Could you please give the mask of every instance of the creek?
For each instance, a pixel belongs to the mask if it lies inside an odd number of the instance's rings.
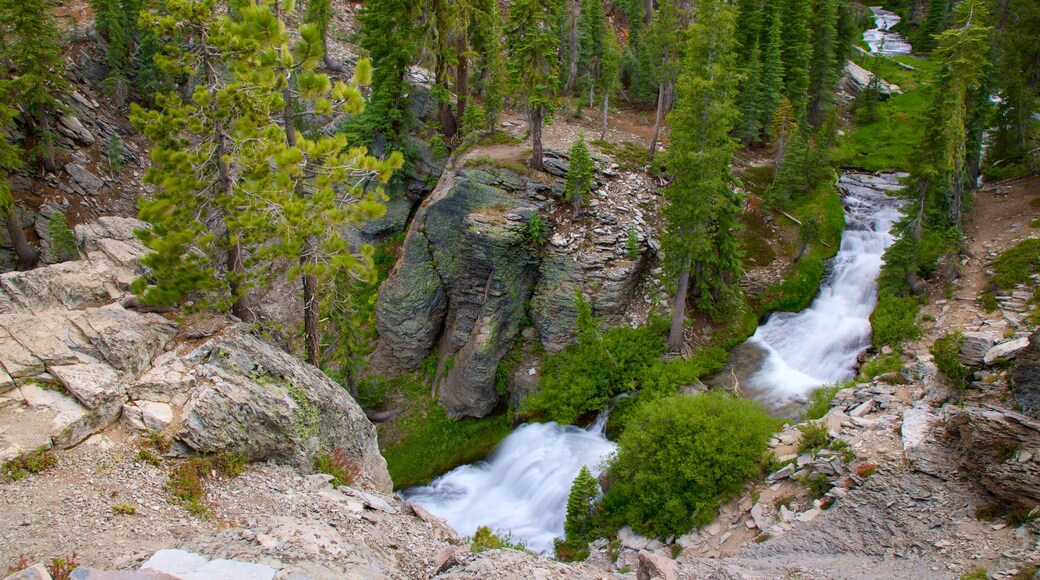
[[[870,9],[875,22],[875,28],[868,30],[864,33],[864,39],[870,47],[871,52],[879,52],[884,55],[909,55],[912,51],[911,44],[900,34],[892,30],[901,20],[899,15],[878,6],[871,6]]]

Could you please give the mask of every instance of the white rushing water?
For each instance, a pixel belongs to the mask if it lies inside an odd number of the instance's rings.
[[[775,313],[761,326],[747,343],[766,351],[760,366],[742,387],[754,393],[759,400],[777,407],[784,402],[805,397],[816,387],[852,378],[858,355],[869,346],[871,333],[869,318],[877,301],[877,281],[884,250],[895,240],[889,231],[900,215],[897,200],[884,193],[900,189],[896,174],[875,175],[851,173],[842,176],[839,183],[846,211],[846,229],[838,252],[815,300],[809,308],[798,313]]]
[[[438,478],[428,486],[414,488],[404,491],[402,495],[444,519],[462,536],[472,536],[478,527],[487,526],[493,530],[509,531],[513,542],[523,542],[529,550],[542,554],[551,553],[554,538],[563,535],[567,498],[573,481],[584,464],[597,476],[602,462],[616,447],[603,435],[608,414],[602,413],[588,430],[551,423],[524,424],[508,436],[486,461],[460,467]]]
[[[879,52],[885,55],[909,55],[912,50],[910,43],[899,33],[892,31],[893,27],[901,21],[900,16],[879,6],[870,6],[875,22],[875,28],[868,30],[864,33],[864,39],[870,47],[871,52]]]

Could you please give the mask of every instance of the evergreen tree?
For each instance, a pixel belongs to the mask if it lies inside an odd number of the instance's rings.
[[[374,66],[370,101],[363,118],[368,122],[351,136],[360,140],[367,138],[370,143],[375,133],[385,133],[391,149],[400,146],[408,120],[407,103],[405,96],[409,91],[406,74],[419,50],[419,34],[415,25],[418,14],[419,4],[411,0],[367,0],[358,15],[359,31],[359,44],[369,55]]]
[[[757,43],[752,49],[741,79],[741,87],[737,97],[737,107],[741,114],[741,119],[735,130],[735,136],[742,142],[745,147],[749,146],[760,138],[763,128],[762,124],[766,106],[762,88],[762,66]]]
[[[1033,136],[1030,129],[1033,115],[1037,110],[1037,89],[1040,82],[1040,13],[1034,0],[1011,0],[998,4],[999,11],[996,15],[998,30],[996,45],[996,79],[1001,99],[997,102],[992,142],[986,154],[987,173],[997,177],[1009,176],[1028,170],[1036,163],[1030,152]]]
[[[595,183],[595,166],[590,155],[583,132],[579,132],[578,138],[571,147],[569,151],[569,165],[566,174],[563,195],[565,200],[572,205],[576,216],[580,213],[583,197],[591,191]]]
[[[813,53],[813,36],[811,27],[812,9],[812,2],[804,0],[782,0],[784,4],[783,17],[783,36],[782,47],[784,94],[791,103],[795,119],[801,124],[806,122],[808,111],[808,96],[810,84],[809,68]]]
[[[582,560],[588,557],[588,543],[593,537],[594,532],[593,511],[593,503],[600,494],[599,483],[586,466],[582,466],[571,487],[568,497],[565,522],[564,526],[565,538],[556,540],[555,544],[558,557],[566,561]]]
[[[53,119],[65,107],[63,100],[70,90],[70,84],[64,79],[65,63],[61,53],[60,36],[53,19],[51,4],[46,0],[0,0],[0,62],[10,70],[12,82],[5,84],[4,102],[20,110],[28,125],[35,144],[28,152],[30,157],[40,161],[47,172],[56,170]]]
[[[531,167],[539,171],[543,169],[542,126],[546,112],[552,110],[557,88],[557,61],[556,57],[557,39],[552,28],[557,16],[558,7],[555,0],[517,0],[511,4],[505,37],[508,56],[507,65],[509,84],[516,95],[527,107],[529,114],[529,130],[532,141]]]
[[[503,60],[502,18],[497,0],[473,0],[474,14],[474,24],[472,28],[471,48],[477,59],[475,91],[482,97],[487,127],[494,128],[498,123],[498,117],[503,107],[505,76]]]
[[[579,25],[578,83],[578,87],[589,94],[589,107],[593,106],[594,91],[599,77],[602,73],[608,25],[606,21],[603,4],[600,0],[582,0]]]
[[[950,0],[929,0],[928,11],[924,22],[920,30],[915,46],[918,50],[925,52],[933,50],[937,45],[937,36],[942,33],[946,26],[946,22],[948,17]]]
[[[781,0],[766,0],[763,9],[764,20],[761,38],[762,52],[762,72],[761,91],[762,105],[760,123],[764,131],[768,131],[773,124],[773,118],[783,99],[783,89],[784,65],[782,55],[783,39],[782,32],[783,24],[781,20]]]
[[[669,168],[675,179],[663,192],[669,203],[664,210],[667,226],[663,238],[667,267],[678,278],[678,290],[674,304],[669,346],[676,350],[682,346],[687,296],[691,286],[698,308],[717,315],[726,304],[740,270],[736,217],[741,209],[740,199],[731,187],[730,166],[732,154],[737,144],[730,135],[739,115],[734,103],[736,84],[734,76],[736,50],[733,6],[724,0],[703,0],[698,3],[687,37],[682,72],[679,79],[677,107],[670,116],[671,138]]]
[[[813,11],[812,58],[811,62],[808,93],[809,110],[807,119],[814,125],[819,125],[832,103],[835,88],[839,79],[840,69],[838,46],[838,0],[813,0]]]

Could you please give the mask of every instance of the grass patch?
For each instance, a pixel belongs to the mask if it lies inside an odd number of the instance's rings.
[[[960,359],[959,353],[965,339],[959,330],[953,333],[945,335],[941,338],[936,340],[929,350],[934,357],[937,368],[943,373],[950,385],[958,389],[963,389],[968,385],[971,369],[963,364]]]
[[[798,453],[802,454],[815,452],[823,449],[832,441],[826,425],[820,423],[810,422],[800,425],[798,428],[801,434],[798,446]]]
[[[1040,239],[1032,238],[1023,241],[1001,253],[992,263],[994,274],[991,280],[995,287],[1002,290],[1011,290],[1017,285],[1029,282],[1033,273],[1040,267]]]
[[[431,396],[429,384],[432,380],[432,371],[418,371],[393,379],[375,378],[374,382],[389,382],[388,390],[404,397],[405,412],[393,422],[380,424],[380,440],[383,444],[382,452],[387,461],[389,471],[396,488],[400,489],[423,484],[461,464],[470,463],[485,458],[498,443],[510,433],[511,428],[506,414],[477,419],[451,420],[444,410]],[[362,384],[362,392],[369,388]]]
[[[133,515],[137,514],[135,505],[123,502],[125,503],[118,503],[111,506],[112,512],[119,515]]]
[[[498,130],[493,131],[493,132],[481,135],[476,143],[483,146],[494,145],[515,145],[520,144],[523,140],[504,131]]]
[[[475,532],[473,538],[465,538],[464,543],[470,544],[470,551],[476,553],[490,550],[501,549],[511,549],[520,551],[524,551],[526,548],[522,542],[514,542],[510,532],[506,531],[492,531],[488,526],[480,526]]]
[[[521,175],[530,175],[534,172],[530,167],[517,161],[513,161],[497,159],[485,154],[474,155],[466,159],[464,166],[470,168],[489,167],[511,171]]]
[[[5,478],[14,481],[23,479],[31,474],[37,474],[52,468],[56,465],[57,461],[55,456],[45,450],[37,450],[23,453],[11,459],[4,463],[2,472]]]
[[[831,403],[834,397],[844,386],[842,383],[833,385],[825,386],[814,389],[807,400],[805,412],[805,418],[810,421],[819,419],[828,413],[831,408]]]
[[[212,513],[209,507],[203,501],[206,494],[204,480],[210,472],[210,463],[206,458],[196,457],[187,460],[178,465],[170,472],[166,486],[167,491],[171,494],[173,503],[177,503],[186,509],[191,514],[203,519],[208,519],[212,517]]]
[[[871,359],[865,363],[861,367],[859,376],[857,380],[864,382],[871,380],[881,375],[898,372],[902,370],[904,364],[901,356],[896,353],[886,355],[882,355]]]
[[[592,145],[596,146],[601,152],[614,158],[621,171],[640,171],[649,163],[649,153],[647,148],[634,142],[628,141],[623,141],[618,144],[598,139],[588,142]]]
[[[151,451],[143,448],[139,449],[135,457],[139,461],[150,464],[154,466],[158,466],[161,462],[161,458]]]

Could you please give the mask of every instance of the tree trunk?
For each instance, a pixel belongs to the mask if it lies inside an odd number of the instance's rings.
[[[574,88],[577,76],[577,64],[579,48],[578,33],[578,22],[580,6],[579,0],[571,0],[570,6],[568,40],[569,62],[568,75],[563,90],[564,94],[570,94]]]
[[[309,236],[302,247],[300,258],[300,263],[303,270],[302,279],[306,352],[306,361],[315,366],[319,366],[320,358],[320,343],[319,310],[317,280],[313,274],[307,272],[306,268],[317,261],[317,241],[313,236]]]
[[[683,332],[685,320],[685,313],[690,273],[691,261],[688,257],[684,262],[679,281],[679,288],[673,304],[673,312],[670,330],[668,340],[668,347],[673,351],[680,351],[684,343],[683,336]]]
[[[233,237],[226,221],[225,208],[220,208],[218,203],[220,219],[224,227],[224,239],[227,246],[226,276],[232,301],[232,314],[244,322],[251,323],[256,319],[250,303],[248,291],[242,287],[241,281],[245,276],[241,247],[237,241],[232,242]],[[223,119],[217,119],[214,126],[215,146],[215,161],[218,173],[218,182],[222,193],[229,201],[234,197],[234,178],[225,158],[230,151],[228,129]],[[201,47],[207,85],[211,87],[211,94],[215,100],[216,94],[217,74],[211,59],[207,39],[203,37]]]
[[[466,55],[467,49],[464,39],[460,44],[459,49],[457,70],[456,75],[457,113],[456,117],[459,122],[463,122],[465,110],[468,104],[468,58]],[[466,130],[471,129],[467,127]]]
[[[438,108],[439,118],[442,128],[442,132],[445,137],[452,138],[457,134],[457,123],[449,100],[438,101]],[[443,88],[445,95],[449,95],[445,80],[447,64],[442,56],[438,55],[436,58],[435,71],[435,82],[436,86]]]
[[[652,163],[655,155],[661,126],[664,114],[666,95],[666,87],[667,83],[663,82],[659,85],[659,91],[654,129],[649,149],[649,162]]]
[[[57,167],[55,160],[55,154],[53,141],[53,137],[51,134],[49,113],[43,113],[40,117],[40,138],[45,146],[42,161],[44,169],[49,172],[54,172]]]
[[[537,105],[532,107],[530,115],[530,129],[532,140],[532,156],[530,162],[531,167],[538,171],[543,171],[543,150],[541,134],[542,132],[542,120],[543,114],[541,105]]]
[[[644,24],[648,24],[651,22],[654,4],[653,0],[646,0],[645,10],[644,14],[644,18],[643,20]]]
[[[608,117],[609,99],[609,95],[605,93],[603,97],[603,105],[602,126],[601,135],[600,139],[605,141],[607,133],[608,125]]]
[[[327,48],[327,41],[324,34],[322,38],[323,56],[323,63],[327,69],[333,72],[344,74],[349,72],[346,67],[332,59]]]
[[[17,211],[13,202],[8,209],[0,208],[4,213],[6,227],[13,244],[14,251],[17,258],[17,270],[26,270],[31,269],[36,262],[38,257],[36,250],[28,243],[23,229],[17,216]]]

